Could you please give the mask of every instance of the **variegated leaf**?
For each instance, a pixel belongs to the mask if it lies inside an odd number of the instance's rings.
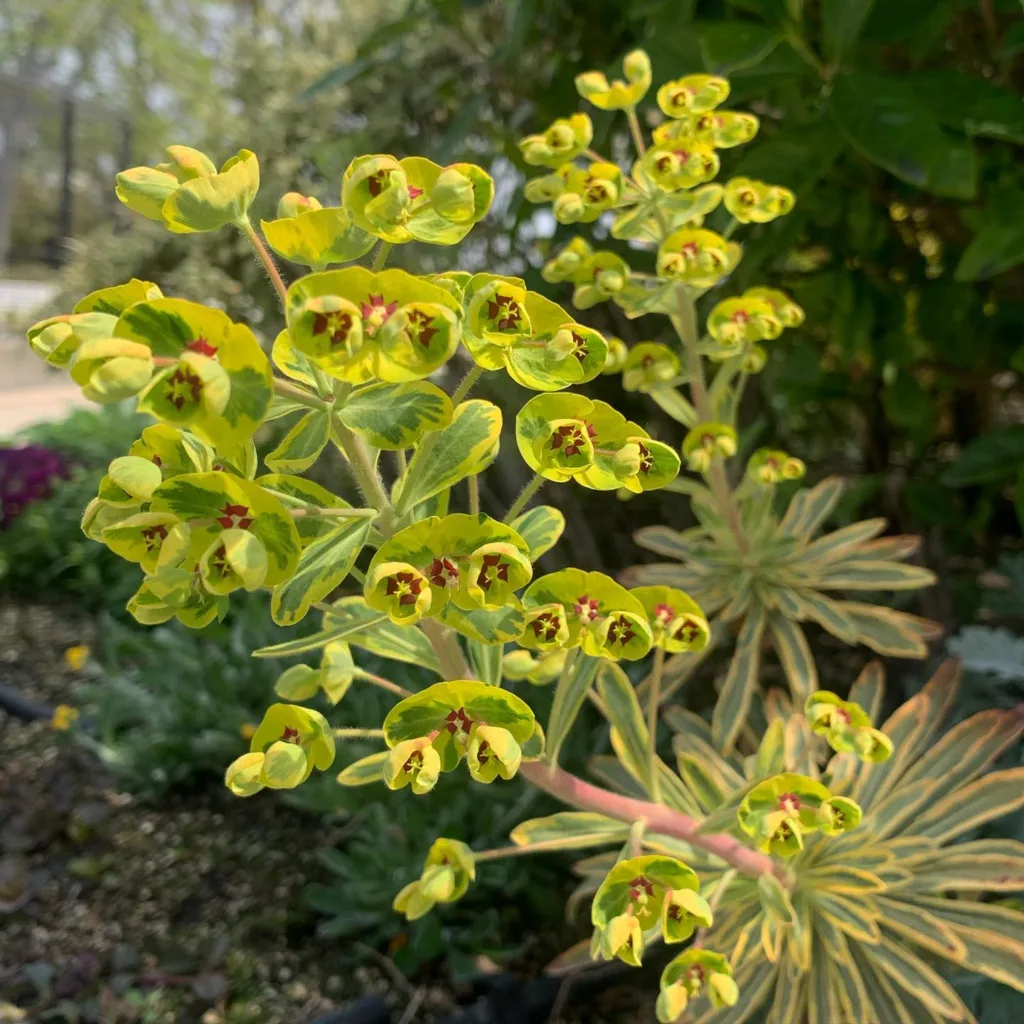
[[[874,518],[857,522],[824,535],[806,546],[798,557],[801,565],[813,566],[815,571],[822,571],[834,563],[844,561],[850,553],[858,549],[865,543],[878,536],[885,529],[886,523],[885,518]]]
[[[884,938],[872,951],[872,962],[886,972],[892,981],[938,1013],[954,1020],[964,1020],[966,1009],[952,987],[920,958],[890,939]]]
[[[840,894],[812,891],[810,895],[819,913],[830,916],[837,927],[851,938],[873,945],[880,942],[881,937],[877,922],[880,914],[874,901],[861,898],[854,900]]]
[[[290,579],[274,588],[271,604],[271,616],[278,625],[291,625],[303,619],[314,603],[321,601],[337,588],[349,574],[368,537],[371,524],[369,518],[347,519],[329,533],[314,540],[303,549],[295,574]]]
[[[873,723],[877,722],[880,714],[885,693],[885,672],[883,664],[877,660],[871,660],[861,671],[850,690],[849,700],[861,706],[866,712]]]
[[[819,689],[817,668],[805,635],[798,623],[781,614],[772,614],[769,618],[769,625],[772,642],[784,671],[792,693],[796,702],[801,703],[813,692]]]
[[[991,773],[976,781],[951,793],[932,806],[908,826],[907,832],[933,837],[940,843],[948,842],[959,835],[995,818],[1011,813],[1024,805],[1024,766]]]
[[[525,821],[516,826],[510,834],[511,842],[520,847],[543,846],[547,849],[578,849],[620,843],[629,837],[630,825],[600,814],[588,812],[560,812],[549,816]]]
[[[839,501],[844,485],[843,481],[837,477],[828,477],[812,488],[799,490],[793,497],[780,524],[778,532],[781,536],[810,538],[829,517]]]
[[[382,751],[363,758],[349,765],[339,773],[337,780],[340,784],[349,787],[355,787],[383,781],[384,767],[388,757],[388,751]]]
[[[584,700],[593,683],[599,660],[578,653],[575,658],[567,660],[566,667],[557,683],[546,730],[547,742],[546,759],[552,764],[557,763],[558,753],[576,718]]]
[[[916,589],[933,585],[937,578],[932,571],[921,567],[886,561],[856,561],[837,565],[816,577],[815,585],[823,589],[838,590],[898,591]]]
[[[314,464],[328,442],[330,429],[330,418],[328,413],[316,410],[307,413],[294,424],[276,448],[265,456],[265,463],[272,471],[282,473],[301,473]]]
[[[854,639],[880,654],[892,657],[915,658],[925,658],[928,652],[927,643],[936,639],[942,634],[942,627],[939,623],[893,609],[857,602],[835,602],[845,618],[852,623],[855,633]]]
[[[762,606],[755,605],[745,619],[741,629],[727,675],[715,707],[712,723],[712,730],[715,746],[725,753],[730,753],[744,724],[758,678],[761,641],[766,625],[766,615]]]
[[[951,928],[941,920],[922,908],[902,900],[881,896],[876,900],[883,916],[880,921],[883,934],[894,941],[910,943],[951,961],[961,963],[966,956],[966,947]]]
[[[647,725],[631,681],[618,664],[604,661],[596,672],[596,688],[609,723],[620,741],[616,746],[616,751],[632,774],[642,781],[650,793],[654,781],[650,778],[649,751],[650,743]]]

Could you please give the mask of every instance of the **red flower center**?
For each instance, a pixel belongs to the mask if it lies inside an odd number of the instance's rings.
[[[534,633],[537,638],[549,642],[555,639],[561,627],[561,621],[559,615],[555,612],[544,612],[536,617],[531,624]]]
[[[167,397],[168,402],[180,411],[188,400],[194,403],[199,403],[202,390],[202,380],[196,375],[179,366],[167,379],[168,388]]]
[[[385,303],[383,295],[377,295],[369,294],[367,302],[361,303],[360,311],[364,324],[364,329],[368,335],[373,336],[384,322],[394,313],[398,306],[398,302]]]
[[[314,334],[328,333],[331,346],[344,343],[347,339],[352,326],[352,317],[349,313],[342,311],[334,311],[324,314],[316,314],[313,325]]]
[[[458,569],[448,558],[435,558],[431,564],[424,571],[432,586],[443,588],[457,588],[459,581]]]
[[[421,577],[410,572],[400,572],[388,577],[386,585],[386,596],[393,596],[398,595],[400,605],[416,604],[417,596],[421,593],[424,581]]]
[[[468,717],[463,707],[459,708],[451,711],[445,718],[445,727],[452,736],[459,731],[467,735],[474,721]]]
[[[158,548],[167,535],[167,527],[159,524],[148,528],[143,529],[141,535],[146,545],[148,551],[152,551]]]
[[[577,616],[582,620],[584,624],[588,624],[598,617],[599,609],[599,602],[585,594],[578,597],[574,605],[574,610]]]
[[[202,336],[198,336],[186,346],[188,350],[201,354],[208,357],[214,357],[218,350],[213,346]]]
[[[228,503],[220,510],[220,515],[217,520],[224,529],[238,528],[243,529],[248,529],[254,521],[249,509],[246,505]]]

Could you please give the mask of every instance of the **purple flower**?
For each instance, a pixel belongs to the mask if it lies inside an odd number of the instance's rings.
[[[52,483],[56,478],[65,479],[69,476],[69,466],[62,455],[40,445],[28,445],[20,448],[0,448],[0,528],[7,527],[28,504],[50,496]]]

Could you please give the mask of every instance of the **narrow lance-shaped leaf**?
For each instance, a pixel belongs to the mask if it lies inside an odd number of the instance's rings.
[[[751,609],[744,621],[723,687],[713,715],[712,729],[716,747],[726,753],[730,752],[745,721],[756,684],[760,665],[760,644],[766,624],[766,615],[762,604],[756,603]]]
[[[599,667],[596,678],[596,687],[611,726],[621,740],[621,758],[629,770],[651,791],[653,781],[650,777],[650,766],[648,762],[649,735],[642,711],[631,681],[618,664],[606,662]]]
[[[603,815],[591,812],[560,812],[549,816],[525,821],[515,827],[510,834],[511,841],[517,846],[526,847],[542,844],[549,848],[580,849],[597,846],[621,843],[628,837],[630,829],[629,825]]]
[[[577,654],[568,664],[557,684],[546,731],[547,741],[547,760],[552,764],[557,763],[558,753],[575,720],[588,691],[593,683],[600,660]]]

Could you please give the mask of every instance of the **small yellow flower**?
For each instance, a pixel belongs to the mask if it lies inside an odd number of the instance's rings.
[[[245,723],[240,727],[239,731],[242,738],[248,740],[252,738],[256,730],[255,724],[251,723]]]
[[[84,666],[90,655],[90,648],[86,645],[76,645],[65,650],[64,655],[65,664],[74,672],[80,671]]]
[[[55,708],[51,721],[52,728],[59,731],[68,731],[73,723],[79,718],[79,712],[77,709],[65,704],[60,704]]]

